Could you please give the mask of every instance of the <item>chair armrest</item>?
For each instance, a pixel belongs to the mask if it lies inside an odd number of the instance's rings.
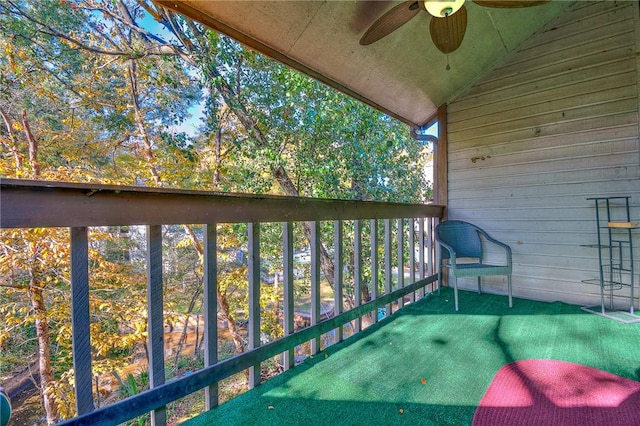
[[[445,248],[449,253],[450,264],[454,266],[455,268],[456,260],[456,253],[454,249],[451,246],[440,240],[436,239],[437,243],[441,246]],[[442,254],[440,254],[440,263],[442,260]]]
[[[480,230],[480,232],[486,240],[496,245],[505,249],[507,257],[507,265],[511,265],[512,263],[512,251],[509,245],[508,245],[493,238],[487,234],[484,230]]]

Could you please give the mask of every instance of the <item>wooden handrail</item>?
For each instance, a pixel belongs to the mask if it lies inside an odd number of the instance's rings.
[[[201,191],[191,191],[172,189],[21,180],[0,179],[0,228],[69,227],[99,226],[227,223],[310,221],[428,217],[440,218],[444,209],[442,205],[341,200],[267,195],[232,194]]]

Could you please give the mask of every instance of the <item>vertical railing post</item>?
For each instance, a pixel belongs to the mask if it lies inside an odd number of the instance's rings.
[[[362,302],[362,237],[361,220],[355,220],[354,223],[354,303],[355,307],[360,306]],[[359,332],[362,328],[362,318],[358,317],[354,322],[354,333]]]
[[[147,326],[149,354],[149,387],[153,388],[165,383],[164,348],[163,289],[162,262],[162,239],[161,226],[147,226],[147,288],[148,322]],[[162,407],[151,412],[151,426],[162,426],[166,424],[166,407]]]
[[[433,252],[433,257],[434,261],[433,268],[434,274],[438,273],[440,267],[439,263],[440,255],[440,246],[435,241],[435,228],[439,223],[439,219],[434,217],[434,224],[433,247],[434,245]],[[440,294],[440,287],[441,283],[438,279],[432,283],[432,287],[437,286],[439,294]]]
[[[397,288],[399,289],[404,287],[404,232],[403,219],[399,218],[397,221],[397,266],[398,270],[397,277]],[[401,308],[404,304],[404,297],[401,297],[398,301],[398,307]]]
[[[377,299],[378,295],[378,255],[377,248],[378,250],[377,220],[373,218],[370,222],[370,230],[371,252],[371,289],[370,287],[371,300]],[[378,319],[378,313],[377,308],[373,313],[372,323],[376,323]]]
[[[284,330],[284,335],[287,336],[294,332],[294,286],[293,263],[293,223],[287,222],[283,224],[283,277],[284,293],[283,297],[284,301],[284,322],[283,326]],[[284,369],[287,370],[293,367],[295,363],[294,354],[293,348],[284,353]]]
[[[217,237],[216,224],[205,224],[204,243],[204,309],[205,341],[204,354],[205,368],[218,363],[217,348],[218,335],[217,330]],[[209,385],[205,389],[205,409],[208,410],[218,405],[218,383]]]
[[[391,219],[384,219],[384,251],[385,261],[384,259],[385,267],[384,273],[385,277],[385,294],[391,293],[392,289],[392,238]],[[386,309],[385,316],[390,316],[392,313],[392,303],[386,304]]]
[[[248,325],[249,351],[260,346],[260,279],[260,223],[248,223],[248,273],[249,287],[248,296],[249,312]],[[249,390],[260,384],[261,378],[261,371],[260,362],[249,368]]]
[[[320,222],[316,221],[312,222],[311,231],[311,326],[320,323],[320,316],[321,312],[320,301],[321,294],[320,293]],[[311,354],[317,354],[320,350],[320,336],[319,336],[311,340]]]
[[[343,254],[343,222],[337,219],[334,223],[334,316],[340,315],[343,311],[343,269],[344,265]],[[334,342],[337,343],[343,340],[343,327],[342,326],[334,330],[335,335]]]
[[[71,282],[72,340],[73,364],[74,368],[76,409],[78,416],[87,413],[94,409],[92,385],[90,326],[89,286],[88,271],[88,240],[86,227],[74,227],[70,229],[71,245]]]
[[[426,241],[427,249],[427,275],[429,276],[433,275],[435,270],[434,265],[434,218],[427,218],[427,236],[426,234],[427,242]],[[431,291],[434,291],[434,285],[435,284],[431,283]]]
[[[410,217],[408,226],[409,228],[409,249],[410,253],[409,262],[410,275],[409,280],[411,284],[415,283],[416,266],[415,257],[416,256],[415,251],[416,248],[415,243],[415,220]],[[415,292],[410,293],[410,301],[412,304],[415,300]]]
[[[424,218],[419,218],[418,227],[419,228],[418,233],[419,255],[419,279],[421,280],[425,278],[425,255],[424,232]],[[420,297],[425,297],[425,289],[426,288],[422,287],[419,293]]]

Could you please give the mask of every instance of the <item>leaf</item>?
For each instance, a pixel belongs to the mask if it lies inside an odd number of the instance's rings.
[[[132,396],[138,394],[139,392],[137,384],[135,380],[135,378],[132,374],[128,374],[127,377],[127,392],[128,390],[130,396]]]

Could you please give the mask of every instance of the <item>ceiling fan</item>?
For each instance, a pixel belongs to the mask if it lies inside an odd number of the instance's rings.
[[[440,51],[446,54],[453,52],[460,46],[465,35],[467,23],[467,12],[464,6],[464,0],[408,0],[394,7],[384,14],[371,25],[360,40],[360,45],[369,45],[388,35],[416,16],[422,9],[432,15],[430,23],[430,32],[433,43]],[[542,5],[551,0],[474,0],[474,3],[484,7],[503,8],[519,8]]]

